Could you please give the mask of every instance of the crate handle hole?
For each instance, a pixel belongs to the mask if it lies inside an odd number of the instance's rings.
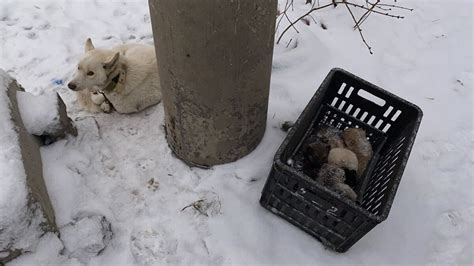
[[[366,91],[361,89],[357,93],[359,96],[376,104],[382,107],[386,104],[386,101]]]

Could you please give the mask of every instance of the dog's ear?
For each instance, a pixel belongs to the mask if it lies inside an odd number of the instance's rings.
[[[86,41],[85,46],[85,52],[87,52],[95,49],[95,48],[90,38],[89,37]]]
[[[104,69],[111,69],[118,61],[120,54],[118,51],[117,53],[115,53],[113,57],[105,62],[103,64]]]

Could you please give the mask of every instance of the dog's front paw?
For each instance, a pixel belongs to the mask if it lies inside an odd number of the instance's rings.
[[[112,108],[109,102],[108,101],[104,101],[100,106],[101,110],[106,113],[110,113]]]
[[[105,101],[106,100],[103,94],[98,92],[93,92],[91,95],[91,99],[94,104],[99,105],[103,104]]]

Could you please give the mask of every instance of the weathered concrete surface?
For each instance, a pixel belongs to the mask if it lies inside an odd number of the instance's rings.
[[[59,130],[55,132],[52,136],[56,139],[60,139],[65,138],[68,134],[73,136],[77,136],[77,130],[74,124],[67,114],[67,109],[65,104],[59,94],[57,94],[58,102],[59,125]]]
[[[17,128],[18,136],[24,168],[25,170],[29,192],[28,206],[31,208],[40,208],[45,221],[40,226],[44,232],[57,232],[57,229],[55,221],[55,215],[47,191],[43,178],[43,173],[41,157],[39,148],[40,144],[38,140],[27,132],[23,124],[18,107],[17,96],[17,91],[24,91],[22,87],[15,81],[9,84],[7,93],[10,100],[11,114],[11,118]],[[1,250],[2,254],[5,252],[10,253],[6,256],[0,257],[0,263],[5,263],[22,254],[22,250],[11,250],[5,251]]]
[[[274,39],[274,32],[277,7],[277,0],[230,1],[214,0],[191,1],[187,0],[150,0],[149,3],[162,91],[168,142],[178,157],[189,163],[204,166],[209,166],[233,161],[251,152],[259,143],[265,132]]]

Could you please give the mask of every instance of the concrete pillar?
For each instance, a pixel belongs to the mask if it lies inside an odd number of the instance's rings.
[[[265,132],[274,39],[274,32],[278,0],[149,0],[150,11],[162,90],[166,129],[168,143],[178,157],[190,164],[201,166],[210,166],[234,161],[251,152],[259,143]]]

